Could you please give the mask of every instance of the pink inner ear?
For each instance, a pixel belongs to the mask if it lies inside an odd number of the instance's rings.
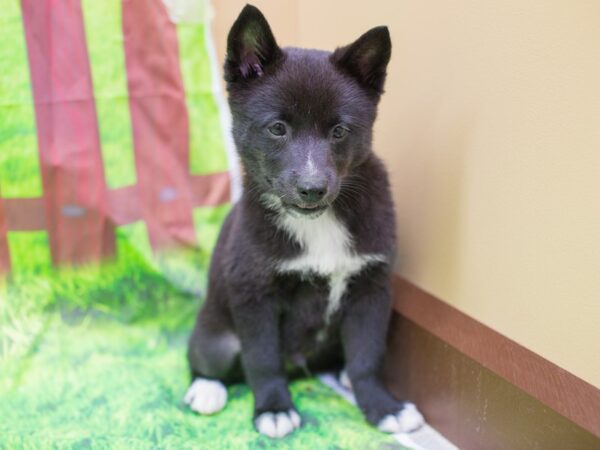
[[[378,51],[380,51],[375,47],[367,47],[369,48],[364,49],[361,55],[360,56],[361,64],[368,66],[373,64],[373,63],[376,59],[378,55]]]
[[[263,69],[261,64],[256,54],[250,53],[243,56],[242,61],[240,65],[240,70],[242,77],[247,79],[253,77],[259,77],[263,75]]]
[[[258,63],[252,66],[254,71],[257,76],[261,76],[263,75],[263,71],[262,66]]]

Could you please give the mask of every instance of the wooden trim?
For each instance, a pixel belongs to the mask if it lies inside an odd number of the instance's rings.
[[[427,421],[462,450],[502,450],[525,449],[556,450],[585,450],[600,449],[600,439],[531,396],[400,314],[395,313],[391,322],[389,343],[384,374],[386,383],[397,398],[415,402],[423,413]]]
[[[600,390],[588,383],[495,331],[422,290],[401,277],[394,276],[395,299],[393,308],[403,316],[475,361],[484,367],[594,435],[600,438]]]

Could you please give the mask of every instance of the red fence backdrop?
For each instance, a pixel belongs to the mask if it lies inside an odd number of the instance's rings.
[[[115,227],[141,220],[145,222],[153,251],[195,245],[197,238],[194,226],[193,209],[200,206],[217,205],[228,201],[230,196],[230,177],[226,171],[203,175],[191,175],[189,165],[190,123],[181,71],[177,32],[160,0],[122,0],[122,28],[137,183],[111,190],[107,186],[102,156],[97,113],[81,5],[78,0],[22,0],[21,7],[35,110],[39,158],[43,190],[43,198],[3,198],[0,189],[0,272],[10,270],[10,255],[6,232],[44,230],[48,233],[52,262],[56,265],[75,265],[108,258],[115,254]]]

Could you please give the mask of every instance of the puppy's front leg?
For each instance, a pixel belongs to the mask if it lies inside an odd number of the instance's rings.
[[[254,424],[259,432],[273,438],[281,438],[300,426],[300,418],[293,405],[287,384],[287,380],[284,372],[280,347],[279,320],[275,298],[262,298],[257,300],[240,303],[233,308],[233,316],[237,333],[241,341],[242,353],[242,362],[247,382],[252,390],[254,397]]]
[[[348,305],[341,326],[342,340],[346,362],[346,369],[358,404],[368,421],[383,431],[390,432],[406,432],[419,428],[423,423],[423,417],[412,404],[396,400],[383,385],[381,374],[387,330],[391,311],[391,286],[387,270],[381,269],[371,270],[355,279],[349,288]]]

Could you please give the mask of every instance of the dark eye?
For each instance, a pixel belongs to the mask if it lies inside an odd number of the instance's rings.
[[[349,132],[348,128],[345,127],[341,125],[338,125],[334,127],[332,134],[333,138],[337,140],[343,139],[347,134]]]
[[[282,122],[277,121],[279,122],[275,122],[268,126],[268,131],[273,135],[279,137],[286,135],[287,129],[286,130],[286,125]]]

